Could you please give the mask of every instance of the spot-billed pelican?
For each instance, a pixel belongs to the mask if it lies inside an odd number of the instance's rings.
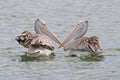
[[[87,31],[88,29],[88,21],[81,21],[83,22],[79,22],[75,28],[73,30],[68,36],[62,43],[59,47],[59,48],[62,47],[63,47],[66,52],[66,50],[75,51],[87,51],[92,53],[96,53],[101,50],[101,48],[99,42],[99,38],[96,36],[87,37],[83,37]]]
[[[51,38],[53,40],[58,44],[59,44],[60,46],[61,42],[54,33],[55,32],[53,32],[48,28],[46,24],[43,20],[38,19],[35,21],[35,25],[34,27],[36,34],[32,34],[31,32],[27,31],[22,32],[22,34],[16,37],[16,39],[18,42],[18,43],[27,48],[28,48],[28,51],[24,52],[29,56],[48,56],[52,54],[54,49],[54,45],[53,44],[47,37]]]

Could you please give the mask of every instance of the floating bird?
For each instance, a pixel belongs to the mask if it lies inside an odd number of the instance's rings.
[[[92,53],[96,53],[101,50],[101,48],[99,42],[99,38],[96,36],[87,37],[83,37],[87,31],[88,29],[88,21],[81,21],[83,22],[79,22],[75,28],[73,30],[68,36],[62,43],[59,47],[59,48],[62,47],[63,47],[66,52],[68,50],[73,51],[87,51]]]
[[[47,37],[48,37],[50,38],[58,44],[59,44],[60,46],[61,42],[53,32],[48,28],[46,24],[43,20],[38,19],[35,21],[35,25],[34,27],[36,34],[32,34],[31,32],[27,31],[22,32],[21,35],[17,36],[16,39],[18,42],[20,44],[26,48],[28,48],[28,50],[29,51],[25,52],[28,56],[36,56],[34,57],[39,56],[48,56],[52,54],[54,49],[55,48],[53,44]]]

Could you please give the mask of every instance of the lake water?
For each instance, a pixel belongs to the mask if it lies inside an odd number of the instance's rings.
[[[0,54],[0,80],[120,80],[120,49],[120,39],[120,26],[119,28],[120,22],[120,0],[67,0],[0,0]],[[34,23],[34,21],[38,18],[43,19],[48,25],[56,34],[59,38],[63,41],[65,37],[66,37],[79,21],[84,20],[88,20],[89,22],[89,29],[86,35],[84,36],[91,36],[95,35],[100,37],[100,42],[104,50],[104,54],[103,52],[104,57],[105,57],[103,61],[94,61],[90,62],[82,61],[77,57],[66,57],[66,52],[63,51],[63,49],[57,49],[58,44],[55,44],[56,48],[55,53],[56,56],[53,58],[36,62],[37,61],[31,62],[23,62],[19,61],[19,55],[22,55],[23,53],[26,49],[21,46],[15,41],[15,37],[21,33],[22,31],[27,30],[32,31],[30,32],[35,33],[33,29]]]

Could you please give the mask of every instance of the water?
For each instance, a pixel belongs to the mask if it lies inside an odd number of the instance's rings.
[[[120,40],[119,42],[120,36],[119,34],[120,30],[119,26],[120,24],[120,15],[119,17],[120,11],[120,1],[118,0],[64,0],[12,0],[0,0],[0,44],[1,42],[0,49],[0,80],[89,80],[94,80],[92,79],[99,80],[119,80],[120,78],[120,51],[115,49],[120,49]],[[100,37],[101,44],[105,51],[103,54],[105,58],[103,61],[96,62],[96,61],[89,62],[83,61],[76,57],[65,57],[67,52],[65,52],[61,49],[58,50],[57,47],[59,45],[55,44],[56,48],[55,52],[56,56],[54,58],[37,62],[20,62],[19,59],[19,55],[23,54],[23,52],[25,49],[21,46],[14,40],[16,36],[20,34],[23,30],[28,30],[34,33],[33,26],[34,26],[34,22],[36,18],[40,18],[44,20],[45,20],[48,25],[56,34],[62,41],[70,32],[76,24],[78,22],[81,20],[88,20],[89,22],[89,29],[86,35],[84,36],[89,36],[96,35]]]

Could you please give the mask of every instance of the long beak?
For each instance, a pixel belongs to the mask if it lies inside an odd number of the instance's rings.
[[[46,21],[40,20],[42,19],[37,19],[35,22],[35,26],[34,27],[37,34],[44,34],[52,39],[57,43],[58,43],[60,46],[61,42],[57,37],[47,26],[45,22]]]
[[[54,33],[55,32],[53,32],[48,28],[46,24],[45,24],[40,28],[42,32],[42,33],[49,37],[53,40],[60,45],[61,43],[61,42]]]
[[[88,29],[88,21],[83,21],[77,24],[77,27],[74,28],[73,31],[68,35],[68,37],[63,41],[62,44],[58,47],[59,48],[63,47],[66,44],[74,38],[74,39],[81,38],[87,32],[87,29]],[[75,37],[75,38],[74,37]]]

